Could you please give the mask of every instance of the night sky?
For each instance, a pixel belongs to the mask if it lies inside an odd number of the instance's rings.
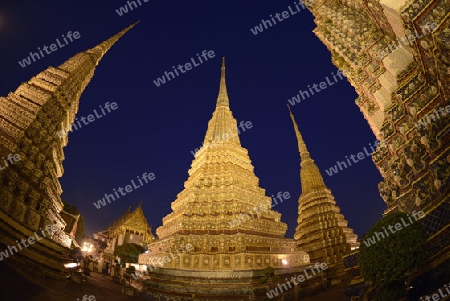
[[[269,196],[278,192],[289,192],[292,197],[272,209],[282,213],[282,220],[288,224],[287,237],[292,237],[296,226],[298,199],[300,194],[299,157],[295,135],[286,105],[288,100],[314,84],[318,84],[337,71],[326,48],[311,31],[315,27],[312,14],[307,10],[298,11],[293,1],[153,1],[137,3],[138,7],[121,16],[115,11],[128,4],[125,0],[96,1],[18,1],[6,0],[0,2],[0,64],[1,68],[0,95],[4,96],[49,66],[58,66],[75,54],[93,47],[136,21],[141,22],[119,40],[101,60],[92,80],[82,95],[77,117],[86,117],[107,102],[117,102],[117,109],[69,134],[69,145],[65,148],[64,175],[61,179],[64,201],[77,206],[84,217],[87,234],[104,229],[130,207],[135,208],[142,199],[145,214],[154,231],[161,225],[163,217],[171,212],[170,204],[183,189],[193,157],[191,152],[202,144],[209,120],[214,110],[219,86],[221,57],[225,55],[227,64],[227,83],[231,109],[237,121],[250,121],[253,127],[240,134],[241,143],[248,151],[261,185]],[[325,171],[346,157],[361,152],[377,141],[355,102],[357,95],[347,80],[341,80],[295,105],[292,109],[309,150],[350,225],[360,237],[380,218],[385,207],[376,187],[382,178],[371,159],[367,158],[329,177]],[[154,173],[156,179],[99,209],[92,204],[119,187],[124,187],[143,173]],[[18,62],[45,45],[54,43],[69,32],[79,31],[80,38],[22,68]],[[172,66],[185,65],[203,51],[214,51],[214,57],[158,87],[152,82],[168,71],[173,71]],[[290,17],[256,35],[249,30],[282,11],[289,11]],[[291,14],[288,6],[297,14]]]

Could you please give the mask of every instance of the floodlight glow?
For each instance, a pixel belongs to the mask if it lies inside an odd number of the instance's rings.
[[[63,265],[65,266],[63,267],[68,268],[73,268],[78,266],[78,264],[76,263],[68,263]]]

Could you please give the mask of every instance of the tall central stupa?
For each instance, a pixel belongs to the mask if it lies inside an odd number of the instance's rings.
[[[300,267],[309,263],[309,256],[298,248],[294,240],[284,238],[288,226],[280,220],[281,214],[272,210],[272,200],[259,185],[259,181],[246,149],[241,146],[237,123],[230,109],[225,77],[225,64],[223,59],[219,93],[215,110],[209,123],[202,148],[197,152],[191,166],[184,190],[178,194],[176,199],[171,205],[173,212],[163,218],[163,225],[156,230],[159,240],[149,245],[149,253],[140,256],[139,263],[148,265],[152,271],[154,267],[162,267],[156,271],[167,276],[172,275],[177,281],[181,281],[185,275],[191,284],[196,277],[200,283],[202,278],[225,279],[247,278],[251,279],[256,271],[260,271],[269,266],[281,271],[286,268]],[[199,293],[202,289],[194,285],[176,285],[162,284],[166,289]],[[217,290],[230,288],[204,285],[203,292],[221,294]],[[193,246],[187,250],[187,244]]]

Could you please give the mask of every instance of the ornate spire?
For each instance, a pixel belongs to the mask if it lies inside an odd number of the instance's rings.
[[[317,261],[332,264],[336,264],[342,261],[342,255],[353,247],[358,246],[357,237],[351,228],[347,227],[348,223],[344,216],[340,213],[340,209],[337,205],[331,192],[326,186],[322,176],[317,166],[311,158],[293,115],[288,106],[296,135],[298,140],[298,144],[301,160],[301,168],[300,175],[302,188],[302,192],[299,199],[298,216],[298,225],[294,237],[297,242],[299,247],[307,251],[310,256],[311,263]]]
[[[221,75],[219,92],[217,100],[217,104],[216,107],[224,106],[225,107],[229,108],[229,101],[226,84],[225,75],[225,68],[226,70],[225,63],[225,57],[223,57],[222,60]]]
[[[287,105],[288,109],[290,113],[290,116],[294,126],[294,128],[298,142],[298,146],[302,162],[308,159],[310,159],[312,160],[310,155],[305,144],[294,117],[289,105]]]
[[[90,49],[85,52],[90,53],[91,53],[97,56],[97,65],[99,61],[114,44],[127,32],[137,24],[140,22],[138,21],[124,29],[110,38],[101,43],[93,48]]]
[[[300,154],[301,160],[301,169],[300,173],[302,188],[302,194],[307,193],[314,189],[318,189],[327,188],[325,184],[322,176],[317,166],[312,159],[301,134],[292,112],[288,104],[289,113],[293,123],[298,142],[298,146]]]
[[[260,186],[247,150],[240,145],[237,123],[230,109],[225,81],[225,63],[223,59],[221,71],[220,88],[216,107],[208,124],[204,144],[197,153],[188,172],[189,176],[184,185],[184,189],[171,204],[172,212],[162,219],[163,225],[155,231],[160,240],[148,246],[149,253],[140,256],[138,263],[170,268],[176,271],[186,269],[200,271],[210,271],[225,270],[229,272],[264,268],[265,264],[260,259],[268,260],[276,268],[282,268],[288,260],[290,267],[299,267],[309,262],[309,256],[304,252],[297,249],[295,241],[283,238],[288,226],[281,221],[281,214],[271,209],[272,200]],[[162,264],[156,262],[167,254],[183,248],[187,242],[195,246],[188,256],[180,260]],[[216,262],[211,253],[218,258],[227,258]],[[285,263],[279,260],[281,254],[286,259]]]
[[[95,62],[95,66],[97,66],[99,62],[112,46],[127,32],[137,24],[140,22],[139,21],[129,26],[113,36],[94,47],[84,52],[78,54],[74,56],[58,67],[59,68],[71,72],[80,62],[84,65],[84,61],[80,60],[80,56],[83,54],[87,54],[92,55]]]
[[[80,97],[93,76],[98,63],[106,52],[132,25],[110,39],[91,49],[77,54],[56,68],[50,67],[23,83],[13,92],[4,97],[0,97],[0,147],[0,157],[10,154],[20,154],[20,162],[0,171],[0,198],[1,202],[0,215],[2,219],[5,213],[12,218],[5,220],[7,226],[0,229],[0,243],[5,246],[8,242],[1,238],[19,239],[38,229],[43,222],[55,224],[59,228],[65,227],[67,223],[61,215],[64,204],[61,199],[62,189],[58,178],[62,176],[64,171],[62,164],[64,157],[63,147],[69,142],[66,134],[70,129],[78,110]],[[47,248],[38,247],[40,243],[36,241],[35,247],[30,246],[29,254],[24,254],[25,257],[34,261],[45,270],[51,267],[52,273],[56,272],[63,277],[68,271],[64,266],[65,260],[61,256],[61,246],[68,248],[74,243],[71,236],[62,231],[51,239],[56,243]],[[16,232],[4,232],[5,229],[17,229],[17,225],[21,225],[21,230]],[[11,194],[11,184],[15,185],[17,193]],[[39,251],[43,256],[33,256]]]
[[[205,136],[204,145],[208,145],[212,143],[222,142],[226,142],[234,144],[240,146],[239,133],[236,118],[235,120],[229,107],[229,101],[226,84],[225,77],[225,59],[223,56],[222,60],[221,75],[219,92],[217,100],[216,108],[211,119],[208,124],[208,128],[207,132]]]
[[[254,172],[254,168],[248,155],[248,151],[240,145],[238,136],[237,123],[228,106],[218,105],[215,110],[209,123],[205,139],[205,143],[197,153],[189,171],[189,177],[185,183],[185,190],[180,193],[172,204],[173,213],[163,218],[163,226],[158,228],[157,233],[161,239],[168,238],[176,233],[185,234],[196,231],[200,233],[211,234],[254,233],[259,232],[262,236],[267,235],[280,238],[284,235],[287,228],[285,224],[280,221],[280,214],[271,210],[269,197],[265,196],[265,191],[259,187],[259,180]],[[269,218],[263,222],[268,226],[259,228],[252,224],[257,221],[249,218],[248,222],[237,225],[225,226],[222,223],[236,220],[244,215],[249,214],[248,210],[254,210],[252,206],[260,206],[265,207],[261,215]],[[223,63],[222,67],[221,90],[225,87],[224,76],[225,68]],[[219,216],[226,215],[226,220]]]

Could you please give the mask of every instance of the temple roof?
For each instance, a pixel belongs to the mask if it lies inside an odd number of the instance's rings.
[[[110,229],[114,229],[123,226],[134,229],[140,228],[138,229],[146,228],[151,234],[151,226],[149,226],[148,222],[143,212],[142,205],[142,203],[140,203],[137,208],[133,211],[131,211],[131,205],[128,209],[123,215],[114,221],[112,227],[111,225]]]

